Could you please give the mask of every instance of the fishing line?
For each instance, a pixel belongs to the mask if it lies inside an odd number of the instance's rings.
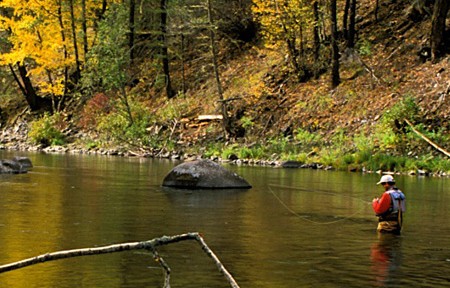
[[[289,188],[291,189],[302,190],[294,187],[286,186],[269,184],[268,186],[269,190],[274,197],[279,201],[281,205],[287,209],[290,213],[297,217],[309,222],[316,224],[327,225],[332,224],[349,219],[353,217],[362,211],[364,207],[358,210],[350,215],[346,217],[343,217],[337,220],[325,222],[320,222],[309,219],[305,216],[300,215],[284,203],[281,198],[277,196],[270,186],[275,186],[283,188]],[[359,200],[366,204],[371,204],[371,202],[356,197],[344,195],[340,195],[338,196]],[[339,194],[331,192],[323,191],[324,192],[319,192],[322,193],[332,195],[334,196]]]

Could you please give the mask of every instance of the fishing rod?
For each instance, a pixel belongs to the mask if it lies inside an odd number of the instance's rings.
[[[271,186],[290,189],[301,190],[309,192],[313,192],[313,191],[308,190],[290,186],[277,185],[273,184],[268,184],[268,188],[271,193],[280,203],[286,209],[292,214],[297,217],[301,219],[312,223],[324,225],[335,224],[335,223],[349,219],[353,217],[362,211],[365,207],[362,208],[357,210],[357,211],[346,217],[341,218],[337,220],[325,222],[320,222],[309,219],[305,216],[301,215],[285,204],[280,197],[276,195],[274,191],[272,190]],[[338,195],[342,197],[359,200],[365,204],[371,204],[371,202],[365,200],[360,198],[346,195],[340,195],[334,192],[332,192],[324,190],[316,190],[314,192],[318,191],[321,193],[331,195]]]

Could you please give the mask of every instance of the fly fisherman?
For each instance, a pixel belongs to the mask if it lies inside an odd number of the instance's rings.
[[[384,187],[385,192],[382,194],[381,198],[373,198],[372,205],[373,209],[378,217],[379,221],[377,229],[378,232],[387,233],[391,233],[400,234],[402,226],[403,215],[402,215],[405,211],[405,195],[395,186],[395,182],[394,178],[390,175],[383,175],[377,185],[380,184]]]

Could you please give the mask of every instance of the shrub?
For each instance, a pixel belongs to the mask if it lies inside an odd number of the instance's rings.
[[[418,114],[419,108],[413,96],[405,95],[403,99],[394,105],[386,112],[382,118],[382,123],[386,124],[395,129],[395,120],[403,122],[403,119],[413,120]]]
[[[97,125],[99,120],[105,115],[111,112],[113,107],[112,102],[108,96],[103,93],[96,93],[91,99],[87,101],[86,105],[84,107],[80,117],[79,124],[81,128],[89,130],[94,129]]]
[[[231,146],[227,146],[222,150],[221,154],[221,158],[224,159],[229,159],[231,155],[236,155],[235,148],[235,146],[233,145],[229,145]]]
[[[151,115],[143,105],[137,102],[130,101],[130,110],[134,120],[131,124],[128,118],[128,112],[116,109],[109,113],[99,117],[96,129],[103,139],[108,142],[119,143],[123,143],[138,145],[150,145],[154,147],[159,145],[160,140],[158,135],[151,135],[146,129],[151,125]],[[158,141],[154,141],[157,137]]]
[[[372,53],[372,43],[369,41],[365,39],[358,41],[356,45],[358,47],[356,47],[358,51],[361,56],[370,56]]]
[[[298,128],[295,133],[295,140],[299,141],[303,147],[307,148],[311,148],[311,147],[320,145],[321,142],[321,138],[319,134],[315,134],[301,128]]]
[[[63,145],[65,142],[65,135],[61,131],[66,127],[63,117],[60,113],[56,113],[52,115],[45,113],[40,119],[36,120],[31,123],[31,127],[28,135],[32,140],[35,144],[41,144],[45,146],[54,145]]]
[[[261,146],[257,145],[256,145],[252,147],[243,147],[238,150],[238,157],[241,159],[259,159],[264,157],[264,150]]]

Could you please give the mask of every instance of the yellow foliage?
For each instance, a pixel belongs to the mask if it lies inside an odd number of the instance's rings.
[[[264,36],[267,41],[267,45],[271,45],[275,48],[280,45],[284,45],[285,41],[291,39],[296,39],[301,40],[301,38],[306,36],[307,31],[310,31],[313,24],[312,9],[312,2],[305,0],[276,0],[272,1],[262,0],[253,0],[252,11],[261,25],[263,38]]]
[[[4,65],[20,63],[26,63],[29,71],[29,76],[33,78],[33,82],[44,92],[54,95],[62,95],[64,88],[64,72],[67,68],[72,69],[75,63],[74,40],[72,30],[72,20],[67,1],[46,0],[36,1],[10,0],[1,0],[0,7],[12,12],[0,15],[0,33],[7,36],[11,48],[7,51],[0,51],[0,65]],[[101,1],[91,0],[86,0],[86,17],[88,28],[88,43],[92,43],[95,31],[93,27],[97,18],[94,12],[101,8]],[[81,34],[82,30],[81,16],[82,10],[81,5],[74,5],[74,14],[76,33]],[[81,61],[85,55],[79,50]],[[78,42],[81,47],[81,36]]]

